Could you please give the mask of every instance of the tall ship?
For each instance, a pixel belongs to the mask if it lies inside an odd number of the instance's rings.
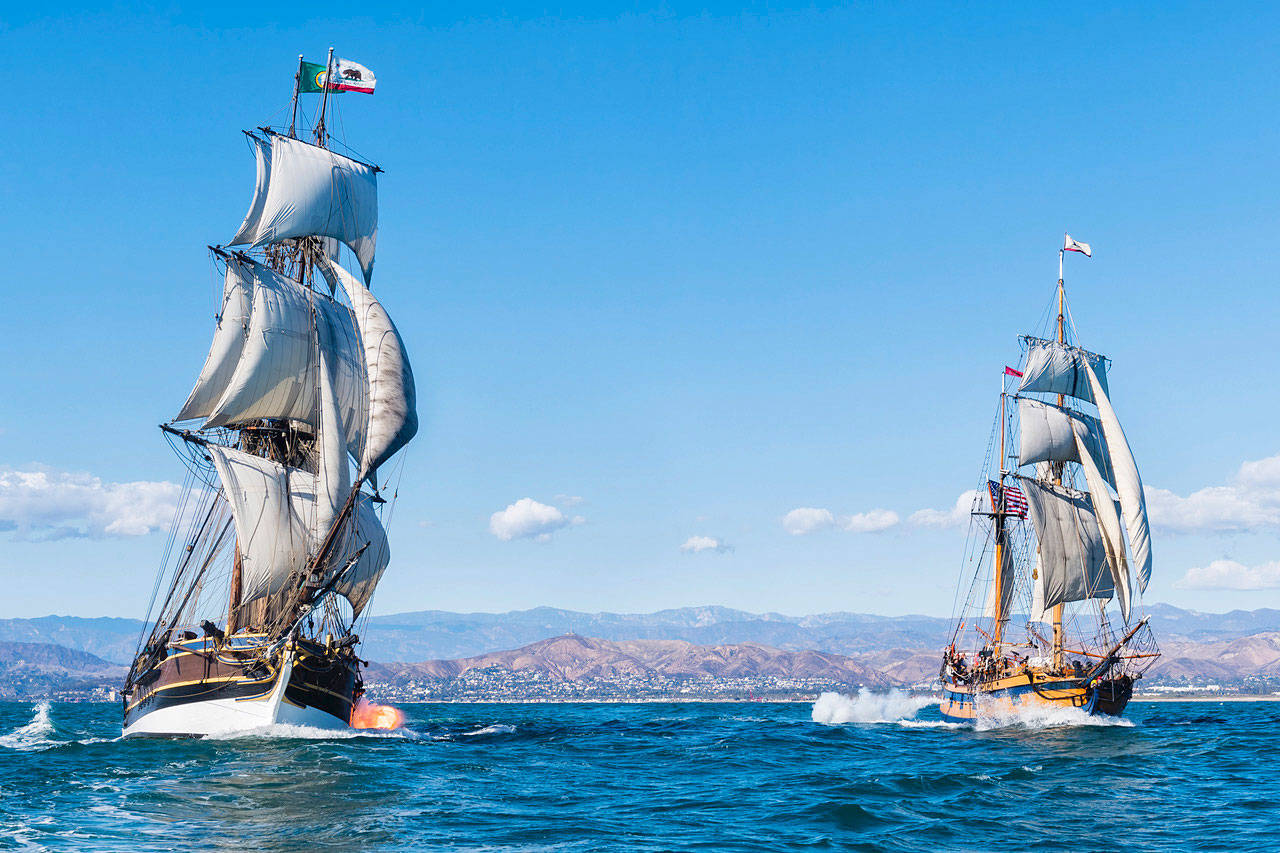
[[[375,80],[365,67],[337,58],[330,49],[326,65],[299,62],[288,126],[262,127],[244,133],[256,160],[256,184],[246,218],[227,244],[209,247],[222,290],[212,344],[194,387],[173,420],[160,427],[188,471],[138,648],[122,691],[124,736],[193,736],[251,730],[278,723],[347,729],[363,692],[358,628],[391,557],[383,518],[392,504],[378,489],[379,474],[417,432],[414,377],[400,336],[388,312],[370,290],[378,226],[378,166],[337,150],[325,126],[340,91],[372,93]],[[320,93],[313,129],[299,136],[299,94]]]
[[[941,715],[947,722],[975,722],[980,716],[1071,708],[1090,715],[1122,715],[1136,682],[1160,654],[1140,599],[1150,580],[1152,559],[1148,517],[1139,470],[1109,395],[1107,357],[1080,347],[1067,303],[1062,271],[1065,253],[1076,252],[1091,258],[1091,246],[1066,237],[1059,255],[1059,275],[1054,304],[1039,335],[1021,335],[1022,356],[1017,367],[1003,366],[997,413],[972,510],[965,564],[957,594],[958,612],[950,643],[943,653]]]

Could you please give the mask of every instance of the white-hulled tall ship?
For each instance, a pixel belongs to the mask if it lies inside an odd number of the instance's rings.
[[[1004,367],[997,419],[973,505],[967,563],[956,599],[962,603],[951,641],[943,656],[941,715],[950,722],[970,722],[987,713],[997,715],[1026,708],[1075,708],[1089,714],[1120,716],[1131,697],[1134,683],[1160,655],[1139,600],[1150,579],[1152,562],[1148,521],[1140,474],[1108,394],[1107,358],[1076,346],[1062,278],[1062,258],[1068,250],[1091,256],[1090,246],[1067,237],[1060,258],[1053,336],[1023,336],[1024,358],[1018,368]],[[1009,394],[1009,377],[1018,379],[1016,390]]]
[[[333,57],[322,67],[299,62],[289,127],[245,132],[257,159],[257,180],[249,211],[228,247],[210,247],[224,284],[212,346],[195,386],[175,419],[161,427],[187,465],[188,474],[139,648],[122,691],[124,735],[193,736],[255,729],[277,723],[340,729],[348,727],[363,690],[356,628],[391,557],[381,515],[388,504],[378,493],[376,472],[417,433],[414,380],[401,338],[385,309],[369,290],[378,224],[377,167],[333,150],[324,123],[332,91],[373,91],[368,69]],[[311,142],[295,134],[299,90],[323,92]]]

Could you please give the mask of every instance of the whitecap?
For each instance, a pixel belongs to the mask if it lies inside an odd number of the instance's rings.
[[[913,695],[901,690],[894,689],[884,693],[877,693],[867,690],[862,690],[852,696],[831,692],[824,692],[813,705],[812,718],[814,722],[830,725],[849,723],[896,723],[913,718],[920,709],[937,701],[934,697]]]
[[[7,735],[0,736],[0,746],[19,751],[33,751],[45,749],[58,744],[53,737],[55,730],[50,714],[51,706],[47,700],[37,705],[31,721]]]

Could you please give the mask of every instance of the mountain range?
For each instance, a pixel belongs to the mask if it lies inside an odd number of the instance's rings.
[[[948,618],[917,615],[889,616],[841,612],[802,616],[753,613],[716,606],[664,610],[646,614],[590,613],[544,607],[498,614],[425,611],[372,617],[363,628],[363,656],[376,661],[422,661],[467,658],[499,650],[515,649],[555,636],[574,634],[610,641],[651,640],[679,640],[702,646],[751,643],[785,651],[811,650],[880,661],[883,666],[902,665],[915,653],[932,654],[946,644],[952,624]],[[47,616],[0,620],[0,642],[47,643],[87,652],[114,664],[130,661],[144,626],[138,619]],[[1212,615],[1157,603],[1148,608],[1154,632],[1163,646],[1179,643],[1224,643],[1269,632],[1280,632],[1280,610],[1268,608]]]

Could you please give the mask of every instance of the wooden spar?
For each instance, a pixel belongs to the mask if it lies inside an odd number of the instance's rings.
[[[232,635],[239,627],[239,619],[240,601],[242,594],[242,579],[243,569],[241,552],[236,539],[230,586],[228,613],[226,624],[226,635]]]
[[[1052,666],[1056,669],[1061,670],[1063,663],[1063,604],[1059,603],[1053,607],[1052,628],[1053,633],[1052,652]],[[1060,273],[1058,284],[1057,341],[1061,344],[1065,344],[1064,307],[1064,283],[1062,269],[1064,250],[1060,250]],[[1062,484],[1061,467],[1058,467],[1054,485]],[[1063,407],[1065,400],[1063,394],[1058,394],[1058,407]]]
[[[1000,425],[999,492],[1000,506],[993,506],[995,533],[995,562],[993,576],[993,607],[994,623],[992,640],[997,652],[1002,639],[1004,618],[1002,593],[1004,552],[1006,547],[1005,536],[1004,464],[1005,460],[1006,405],[1005,380],[1002,372],[1001,386]]]
[[[325,76],[325,83],[320,114],[315,129],[316,144],[321,147],[325,147],[326,136],[325,123],[325,118],[327,107],[327,102],[331,85],[333,66],[333,57],[334,49],[329,47]]]
[[[289,131],[289,136],[296,139],[296,134],[295,130],[298,99],[299,95],[301,74],[303,62],[303,55],[299,53],[298,60],[298,67],[295,73],[295,85],[292,98],[291,113],[291,119]],[[326,87],[328,82],[326,78]]]

